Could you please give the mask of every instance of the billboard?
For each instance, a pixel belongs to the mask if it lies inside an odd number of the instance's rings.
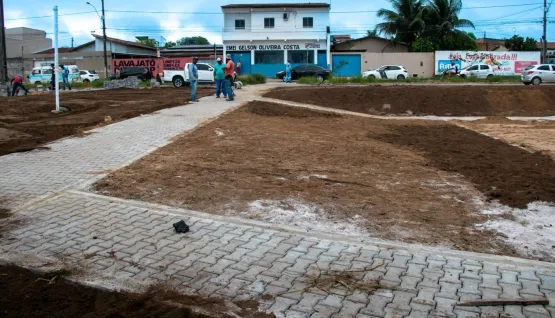
[[[435,74],[439,75],[450,68],[451,62],[455,62],[455,64],[459,66],[459,70],[477,64],[487,64],[493,67],[493,72],[497,75],[514,75],[521,74],[525,68],[531,65],[540,64],[541,58],[541,52],[537,51],[531,52],[517,52],[479,51],[435,51]]]

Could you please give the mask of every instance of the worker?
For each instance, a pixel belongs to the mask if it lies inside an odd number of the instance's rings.
[[[51,90],[54,91],[55,91],[56,87],[56,82],[54,81],[58,80],[54,77],[56,77],[55,67],[55,64],[52,63],[51,66],[52,73],[51,78]]]
[[[233,85],[233,78],[235,70],[235,66],[230,54],[226,54],[226,60],[225,75],[226,83],[227,101],[233,101],[234,99],[232,87]]]
[[[239,59],[237,62],[236,68],[236,72],[239,77],[241,74],[241,62]]]
[[[214,75],[216,83],[216,98],[220,98],[220,94],[223,93],[224,98],[227,97],[226,90],[225,69],[226,65],[223,64],[221,58],[217,58],[217,63],[214,67]]]
[[[16,96],[16,91],[20,88],[24,90],[26,95],[28,94],[28,90],[23,84],[23,80],[21,76],[18,75],[14,77],[14,78],[12,81],[12,95],[10,96]]]
[[[69,69],[66,65],[64,68],[64,65],[60,65],[60,67],[62,70],[63,88],[65,91],[66,87],[68,87],[70,91],[72,89],[71,85],[69,81]]]
[[[191,102],[199,102],[199,101],[196,96],[196,94],[198,83],[198,70],[197,66],[198,58],[193,56],[192,63],[188,64],[188,71],[189,79],[191,90]]]
[[[292,66],[289,60],[288,60],[285,65],[285,71],[286,73],[285,78],[285,82],[287,83],[291,83],[292,80],[291,75],[292,70]]]

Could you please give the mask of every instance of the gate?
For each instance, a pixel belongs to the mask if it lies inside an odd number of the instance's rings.
[[[247,74],[251,74],[251,54],[250,50],[245,52],[237,52],[231,53],[231,57],[236,66],[239,59],[241,62],[241,75]]]
[[[332,70],[334,76],[361,76],[361,54],[354,55],[350,54],[332,54]]]
[[[330,68],[329,67],[327,63],[327,52],[325,51],[318,51],[318,56],[317,54],[318,59],[317,64],[323,68],[326,69]]]

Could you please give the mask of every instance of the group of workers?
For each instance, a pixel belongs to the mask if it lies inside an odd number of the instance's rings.
[[[221,58],[217,58],[217,62],[214,68],[214,75],[216,83],[216,98],[221,98],[221,94],[228,101],[233,101],[234,99],[233,87],[235,78],[234,79],[235,72],[240,73],[240,62],[238,62],[237,71],[235,67],[235,64],[232,60],[230,54],[226,54],[226,63],[224,64]],[[192,64],[189,64],[188,69],[188,75],[191,88],[191,102],[199,102],[196,95],[199,78],[197,65],[198,59],[197,57],[193,57]]]
[[[24,85],[22,76],[16,75],[11,81],[12,88],[11,93],[8,90],[8,96],[15,96],[19,89],[23,89],[26,96],[29,91]],[[66,87],[70,90],[72,89],[71,83],[69,80],[69,71],[68,67],[64,67],[64,65],[60,65],[62,72],[63,88],[65,91]],[[53,92],[55,89],[55,81],[56,77],[55,70],[55,65],[51,63],[52,72],[50,86],[50,88]]]

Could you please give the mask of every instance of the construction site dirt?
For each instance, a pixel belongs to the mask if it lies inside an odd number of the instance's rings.
[[[61,104],[71,107],[72,111],[59,113],[51,113],[55,108],[55,100],[53,94],[35,94],[27,96],[13,97],[0,97],[0,155],[17,152],[32,150],[42,146],[46,143],[68,136],[84,134],[86,130],[99,126],[154,112],[162,109],[186,104],[190,97],[190,89],[159,88],[161,89],[134,89],[102,90],[62,93],[60,97]],[[199,87],[197,93],[198,97],[208,96],[215,92],[211,87]]]
[[[252,102],[246,106],[200,128],[100,181],[95,187],[96,191],[108,195],[153,202],[218,214],[256,219],[279,225],[290,225],[312,231],[374,237],[407,242],[415,242],[479,252],[487,252],[553,261],[551,247],[511,245],[504,233],[494,230],[487,222],[513,220],[530,204],[536,202],[555,202],[555,163],[548,155],[523,149],[450,123],[433,121],[382,120],[315,111],[261,102]]]
[[[555,86],[533,87],[500,85],[496,86],[486,85],[427,85],[391,85],[387,86],[377,85],[368,85],[364,86],[339,86],[303,87],[292,89],[285,88],[277,89],[267,93],[265,97],[274,98],[369,114],[382,115],[402,115],[469,116],[555,116]]]
[[[234,304],[227,303],[222,299],[182,295],[165,286],[154,286],[142,294],[101,290],[76,284],[64,277],[72,274],[67,271],[60,271],[44,274],[37,274],[21,268],[6,265],[0,267],[0,316],[5,317],[130,317],[201,318],[230,318],[234,317],[257,318],[268,318],[276,316],[258,311],[258,303],[254,301],[238,302]]]

